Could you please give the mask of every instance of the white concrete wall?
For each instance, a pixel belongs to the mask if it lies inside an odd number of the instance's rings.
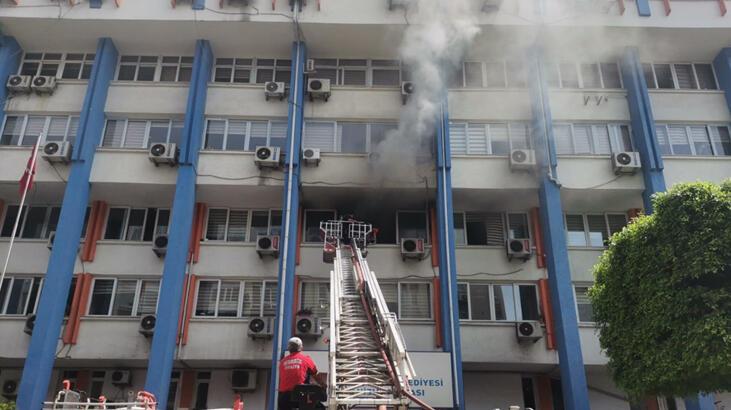
[[[505,409],[512,405],[517,405],[522,408],[524,403],[522,390],[521,375],[512,373],[464,372],[463,377],[466,409],[492,409],[496,408]]]
[[[182,118],[185,113],[189,86],[187,83],[155,83],[119,81],[114,81],[109,88],[105,109],[108,117],[119,117],[123,118],[130,116],[143,119],[166,118]]]
[[[557,364],[557,352],[546,350],[545,338],[533,343],[518,343],[516,333],[515,322],[493,323],[470,323],[462,321],[461,325],[462,361],[469,363],[488,363],[492,364],[521,363],[544,364]]]
[[[704,123],[727,123],[731,121],[731,115],[727,107],[723,91],[717,90],[700,91],[674,90],[653,90],[649,92],[654,117],[656,122],[687,123],[693,123],[697,122]]]
[[[15,113],[28,113],[37,112],[53,114],[73,114],[77,115],[80,113],[87,87],[87,80],[57,80],[57,87],[52,95],[41,95],[31,94],[14,96],[8,99],[5,107],[6,113],[10,114]]]
[[[663,157],[665,182],[668,187],[680,182],[710,181],[718,183],[731,177],[731,157],[667,157]]]

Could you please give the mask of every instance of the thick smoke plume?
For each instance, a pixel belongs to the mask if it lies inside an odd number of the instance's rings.
[[[431,155],[441,103],[445,98],[448,79],[456,73],[468,48],[480,30],[469,0],[405,0],[405,16],[409,23],[405,31],[399,50],[401,60],[415,86],[415,90],[401,112],[398,128],[390,133],[376,148],[375,171],[381,182],[385,180],[411,180],[422,179],[432,168],[433,161]]]

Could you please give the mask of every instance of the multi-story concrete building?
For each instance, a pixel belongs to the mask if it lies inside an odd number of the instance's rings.
[[[516,405],[541,409],[630,409],[626,396],[612,382],[597,338],[586,293],[593,280],[591,271],[608,238],[638,212],[650,212],[649,195],[681,181],[720,181],[731,176],[731,20],[724,0],[471,1],[479,31],[448,85],[440,114],[412,173],[397,172],[401,157],[378,151],[409,103],[401,84],[410,79],[399,44],[419,15],[396,0],[309,0],[296,12],[283,0],[114,0],[2,0],[1,7],[0,79],[19,74],[18,83],[0,92],[3,110],[0,143],[0,255],[6,256],[20,199],[17,184],[36,140],[71,142],[68,162],[38,160],[35,184],[28,196],[0,296],[0,379],[6,399],[18,396],[21,410],[35,409],[67,379],[91,395],[123,400],[129,392],[146,387],[173,409],[230,407],[239,386],[247,409],[274,408],[272,369],[297,312],[305,309],[329,322],[329,265],[323,263],[319,222],[351,213],[380,229],[367,257],[399,322],[420,377],[413,387],[437,408],[486,409]],[[643,405],[657,409],[709,409],[731,407],[729,394],[695,398],[661,398]],[[147,156],[154,143],[176,143],[180,150],[176,166],[156,166]],[[280,147],[284,158],[279,169],[257,168],[254,151],[257,146]],[[277,317],[270,340],[246,336],[251,318]],[[402,259],[401,240],[415,237],[425,242],[423,258]],[[278,235],[279,257],[257,254],[257,235]],[[538,321],[537,342],[518,341],[516,323]],[[329,79],[329,99],[311,99],[308,79]],[[527,239],[533,255],[508,257],[506,240]],[[305,344],[324,368],[327,337],[313,337]],[[50,93],[22,85],[43,75],[56,79]],[[153,337],[139,333],[141,317],[157,313]],[[169,233],[166,254],[153,253],[153,238]],[[301,150],[320,149],[320,163],[300,160]],[[283,99],[274,85],[267,99],[264,84],[273,81],[287,84]],[[25,332],[27,315],[37,315],[31,337]],[[623,151],[630,165],[612,166]]]

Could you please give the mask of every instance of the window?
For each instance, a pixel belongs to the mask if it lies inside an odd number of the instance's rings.
[[[592,306],[588,296],[589,287],[585,286],[574,286],[577,307],[577,311],[578,317],[579,322],[594,322],[594,319]]]
[[[287,125],[286,121],[254,121],[227,119],[208,119],[205,134],[204,150],[254,151],[259,146],[277,146],[286,152],[286,135]]]
[[[320,221],[336,220],[336,211],[332,210],[305,210],[304,215],[305,220],[304,225],[304,242],[321,242],[323,239],[320,232]]]
[[[643,69],[648,88],[696,90],[714,90],[718,89],[717,83],[712,65],[707,63],[677,63],[673,64],[643,64]]]
[[[576,64],[572,63],[563,63],[559,65],[559,69],[561,81],[561,88],[579,88],[579,77]]]
[[[656,124],[656,131],[658,143],[664,155],[673,155],[724,156],[731,155],[728,148],[731,148],[729,138],[729,131],[727,126],[709,125],[670,125]]]
[[[158,235],[167,234],[170,215],[170,210],[157,208],[133,208],[113,207],[108,210],[107,222],[104,237],[105,240],[115,240],[138,241],[151,242]]]
[[[465,83],[466,87],[471,88],[479,88],[483,87],[483,77],[482,66],[483,66],[481,62],[464,62],[464,73]],[[494,74],[494,72],[490,74]]]
[[[403,238],[419,238],[427,242],[429,238],[428,233],[428,219],[425,211],[397,211],[397,220],[398,238],[399,242]]]
[[[601,75],[599,69],[599,65],[594,63],[582,63],[581,65],[580,63],[582,82],[582,88],[602,88]]]
[[[330,284],[326,282],[305,281],[301,283],[300,296],[300,304],[299,309],[311,311],[312,314],[320,318],[329,319],[330,289]]]
[[[576,214],[566,214],[567,245],[574,247],[603,247],[607,245],[610,236],[617,232],[621,231],[627,223],[627,219],[625,214],[592,214],[588,215]]]
[[[112,119],[107,119],[104,133],[100,147],[109,148],[146,148],[154,143],[179,143],[184,121],[167,119],[161,120]]]
[[[397,60],[371,60],[371,65],[370,69],[371,77],[371,83],[373,87],[399,87],[401,83],[400,76],[400,62]]]
[[[609,89],[618,89],[622,88],[622,84],[619,67],[617,63],[601,63],[600,66],[602,79],[603,83],[603,87]]]
[[[500,124],[501,123],[490,124],[472,123],[450,122],[450,146],[452,155],[508,155],[511,149],[522,148],[528,148],[530,145],[528,124],[522,123]]]
[[[92,316],[140,316],[144,314],[153,314],[156,310],[160,281],[156,280],[132,279],[104,278],[94,278],[91,297],[88,310],[88,314]]]
[[[207,228],[206,233],[206,240],[215,241],[240,242],[255,242],[257,235],[276,235],[280,233],[281,225],[281,211],[277,210],[240,210],[221,208],[211,208],[208,212]]]
[[[78,128],[78,117],[72,116],[48,116],[8,115],[5,119],[2,134],[0,137],[0,145],[13,145],[30,146],[34,145],[42,134],[46,135],[45,141],[65,141],[74,142]]]
[[[396,313],[399,319],[432,319],[431,304],[431,284],[427,282],[417,282],[407,281],[409,282],[389,283],[382,283],[381,288],[388,307],[391,312]]]
[[[537,287],[532,284],[495,284],[467,282],[458,284],[459,316],[461,320],[482,320],[505,321],[540,320],[540,316]]]
[[[16,235],[17,237],[27,239],[47,239],[56,229],[60,214],[60,207],[38,206],[26,206],[22,210]],[[13,229],[20,208],[16,205],[9,205],[6,209],[5,217],[0,237],[12,237]]]
[[[499,246],[504,246],[505,242],[507,238],[523,239],[530,239],[528,215],[524,213],[511,213],[505,214],[499,213],[477,212],[471,212],[461,213],[455,213],[455,237],[456,244]],[[505,226],[507,220],[507,231]]]
[[[527,74],[526,67],[523,61],[507,61],[506,64],[506,75],[508,83],[508,87],[515,88],[525,88],[527,83]]]
[[[42,282],[42,278],[38,277],[10,277],[6,276],[0,288],[0,315],[12,315],[25,316],[35,313]]]
[[[30,52],[25,54],[19,70],[19,75],[40,76],[51,76],[66,79],[88,79],[90,75],[95,55],[96,54],[72,53],[65,54],[61,53],[48,53]]]
[[[377,145],[385,139],[388,132],[397,128],[397,124],[377,123],[365,123],[330,121],[306,120],[304,130],[303,148],[318,148],[323,152],[365,153],[377,151]]]
[[[332,85],[338,85],[356,87],[399,87],[402,81],[407,81],[402,76],[399,60],[377,59],[372,60],[364,59],[351,59],[315,58],[315,72],[311,77],[329,79]]]
[[[276,301],[276,283],[267,281],[239,280],[199,280],[196,298],[195,317],[245,317],[274,316]]]
[[[291,69],[291,60],[285,59],[256,59],[256,83],[263,84],[269,81],[273,81],[289,83],[291,75],[290,73]]]
[[[554,138],[556,149],[556,153],[560,155],[608,155],[613,152],[632,151],[633,147],[631,142],[629,126],[616,124],[554,124],[553,129]]]
[[[505,65],[501,62],[486,62],[485,65],[485,71],[487,79],[487,88],[506,88]]]
[[[217,58],[214,70],[214,76],[213,81],[223,83],[242,83],[247,84],[252,82],[253,76],[253,72],[255,68],[254,60],[250,58]],[[289,78],[284,81],[289,83]]]
[[[176,57],[162,57],[162,62],[159,81],[163,82],[189,82],[192,75],[193,57]]]

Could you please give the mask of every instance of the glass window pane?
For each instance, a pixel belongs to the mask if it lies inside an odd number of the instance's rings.
[[[50,213],[45,231],[44,236],[45,239],[49,238],[51,233],[56,231],[60,215],[61,207],[52,207]]]
[[[43,132],[45,126],[46,118],[45,116],[32,116],[27,118],[28,119],[22,140],[21,145],[30,146],[34,145],[38,140],[38,139]]]
[[[275,316],[276,305],[277,295],[277,284],[273,282],[264,282],[264,297],[263,312],[263,316],[271,317]]]
[[[540,318],[536,286],[532,285],[519,285],[519,289],[520,301],[522,320],[539,320]]]
[[[157,305],[160,281],[156,280],[143,280],[141,286],[139,301],[138,300],[137,315],[139,316],[151,314],[155,314]]]
[[[468,293],[467,284],[461,283],[457,287],[458,293],[458,299],[459,319],[464,320],[469,319],[469,310]]]
[[[229,217],[229,224],[227,237],[227,241],[234,242],[242,242],[246,240],[246,232],[248,221],[249,212],[245,210],[231,210]]]
[[[609,227],[610,235],[614,234],[621,231],[627,224],[627,220],[626,215],[622,214],[608,214],[607,217]]]
[[[366,86],[366,70],[352,70],[348,69],[343,71],[343,85],[354,86]]]
[[[341,152],[346,153],[364,153],[366,150],[366,124],[358,123],[340,123]]]
[[[576,65],[572,63],[563,63],[559,65],[559,67],[561,76],[562,88],[579,88],[578,74]]]
[[[604,88],[611,89],[618,89],[622,88],[619,69],[617,63],[602,63],[601,65],[602,77],[604,85]]]
[[[699,88],[703,90],[713,90],[718,88],[715,79],[713,71],[711,64],[694,64],[695,69],[699,84]]]
[[[515,321],[516,319],[515,303],[513,289],[513,285],[494,285],[493,288],[495,300],[494,302],[495,310],[495,319],[498,320]]]
[[[593,322],[593,311],[591,303],[588,296],[588,287],[576,287],[576,298],[579,321],[582,322]]]
[[[218,281],[200,281],[198,284],[198,290],[196,302],[195,316],[215,316],[216,299],[218,290]]]
[[[224,135],[226,123],[224,120],[209,120],[207,125],[206,134],[205,149],[209,149],[222,150],[223,148]]]
[[[9,315],[24,315],[26,304],[31,291],[32,279],[28,278],[20,279],[22,278],[15,278],[12,284],[12,287],[8,299],[6,311],[5,313]]]
[[[335,139],[335,128],[333,122],[320,122],[306,121],[304,135],[303,147],[308,148],[318,148],[323,152],[336,152]],[[371,129],[372,135],[374,131],[372,124]],[[371,147],[373,147],[373,142],[371,142]]]
[[[17,205],[11,205],[7,207],[7,208],[1,234],[0,236],[5,237],[11,237],[13,233],[13,229],[15,225],[15,222],[18,216],[18,212],[19,208]],[[22,213],[21,211],[20,221],[18,226],[18,230],[20,230],[22,226],[22,221],[25,216],[25,214],[28,206],[24,206]]]
[[[473,320],[491,320],[491,311],[489,289],[489,285],[470,284],[470,288],[471,316]]]
[[[494,155],[507,155],[510,149],[509,145],[508,136],[508,129],[507,124],[491,124],[489,128],[490,132],[491,152]]]
[[[678,88],[683,89],[696,89],[697,87],[691,64],[675,64],[676,77],[678,82]]]
[[[157,220],[156,224],[155,235],[167,234],[168,232],[170,214],[170,210],[166,209],[159,209],[157,215]]]
[[[225,240],[226,226],[228,213],[228,209],[209,209],[208,216],[206,236],[206,240]]]
[[[398,298],[397,283],[381,283],[381,290],[383,294],[389,312],[395,313],[398,317]]]
[[[583,84],[583,88],[601,88],[601,85],[599,73],[599,68],[597,64],[581,64],[581,72]]]
[[[270,81],[273,81],[274,77],[274,72],[272,68],[258,68],[256,72],[257,83],[259,84],[263,84]]]
[[[566,215],[567,235],[567,242],[568,246],[587,246],[583,217],[582,215]]]
[[[20,75],[27,75],[34,76],[37,74],[40,63],[36,62],[29,62],[27,61],[22,64]]]
[[[478,62],[464,62],[465,78],[465,82],[467,87],[479,88],[483,86],[482,71],[482,63]]]
[[[65,62],[64,69],[62,75],[62,79],[78,79],[81,73],[82,63],[75,63]]]
[[[675,155],[691,155],[691,150],[688,139],[685,126],[668,126],[668,131],[670,144]]]
[[[130,212],[125,240],[132,241],[141,241],[143,237],[145,218],[147,213],[147,209],[132,209]]]
[[[418,238],[427,240],[427,221],[425,212],[418,211],[420,212],[398,212],[398,224],[399,240],[402,238]]]
[[[108,315],[111,302],[114,285],[114,279],[95,279],[91,299],[88,315]]]
[[[256,147],[263,146],[267,146],[268,122],[266,121],[252,121],[250,127],[249,145],[248,149],[252,151],[256,149]]]
[[[127,128],[125,133],[124,146],[126,148],[145,148],[145,134],[147,125],[147,121],[136,121],[128,120],[127,124]]]
[[[230,67],[222,67],[218,66],[215,68],[214,77],[214,82],[223,82],[227,83],[231,81],[232,68]]]
[[[592,126],[591,129],[593,138],[594,148],[594,154],[611,154],[611,146],[609,134],[609,130],[606,125],[598,125],[596,126]],[[614,129],[619,128],[617,127],[613,127]]]
[[[113,316],[131,316],[133,311],[133,306],[136,292],[137,282],[136,280],[117,280],[117,288],[116,288],[112,313]]]
[[[174,143],[180,146],[180,139],[184,125],[184,122],[181,120],[172,120],[172,126],[170,131],[169,142]]]
[[[181,66],[179,69],[178,78],[178,82],[188,82],[191,80],[192,74],[192,67],[190,66]]]
[[[176,81],[178,67],[171,65],[166,65],[161,67],[160,82],[172,82]]]
[[[256,240],[257,235],[267,235],[268,231],[269,215],[269,211],[252,211],[251,226],[250,237],[249,241],[252,242]]]
[[[669,64],[654,64],[654,69],[657,81],[658,88],[665,89],[671,89],[675,88],[673,79],[671,69]]]
[[[66,128],[68,123],[69,117],[51,117],[48,129],[45,137],[45,141],[63,141],[66,133]]]
[[[525,66],[522,61],[509,61],[506,65],[506,72],[508,80],[508,87],[517,88],[526,88],[526,78],[527,78]]]
[[[654,75],[653,72],[653,68],[651,64],[642,64],[643,71],[646,83],[648,88],[652,89],[657,88]]]
[[[710,139],[707,128],[704,126],[691,126],[690,129],[691,137],[695,151],[695,155],[713,155]]]
[[[102,147],[120,147],[122,142],[123,134],[124,132],[125,120],[107,120],[106,124],[105,133],[103,138]]]
[[[39,75],[44,76],[51,76],[55,77],[57,73],[59,66],[59,64],[55,63],[43,63],[41,67],[41,69]]]
[[[400,77],[398,69],[372,69],[372,80],[373,86],[400,86]]]
[[[12,279],[6,276],[2,282],[1,286],[0,287],[0,313],[4,313],[2,311],[3,306],[5,305],[5,301],[11,285]]]
[[[236,68],[234,71],[233,82],[236,83],[250,83],[251,81],[251,69],[245,68],[247,69]]]
[[[118,240],[123,239],[123,232],[125,221],[127,215],[128,209],[124,208],[111,208],[109,211],[105,234],[104,239],[111,240]]]
[[[464,215],[463,213],[453,213],[454,229],[454,240],[456,245],[464,245],[466,242],[466,235]]]
[[[394,124],[377,124],[373,123],[375,124],[370,124],[370,152],[375,152],[379,144],[385,140],[388,133],[395,131],[398,127]]]
[[[0,145],[16,145],[19,143],[21,132],[22,134],[23,119],[22,117],[14,116],[7,116],[6,119],[4,128],[2,133],[2,137],[0,137]]]
[[[167,141],[169,128],[170,124],[169,121],[152,121],[150,125],[148,144],[148,146],[155,143],[166,143]]]
[[[555,144],[556,154],[573,154],[573,144],[571,136],[571,126],[564,124],[555,124],[553,127],[554,138]]]
[[[305,213],[305,223],[304,242],[321,242],[320,226],[320,222],[335,219],[335,211],[319,211],[307,210]]]
[[[712,138],[716,155],[731,155],[731,138],[728,127],[724,126],[711,126]]]
[[[245,317],[256,317],[261,316],[261,302],[262,282],[256,281],[246,281],[244,285],[242,316]]]
[[[38,239],[43,237],[43,229],[48,209],[47,207],[30,207],[24,225],[21,237],[29,239]]]
[[[218,317],[236,317],[238,313],[238,302],[240,287],[240,282],[236,281],[225,281],[221,283],[218,305]]]
[[[669,142],[669,138],[666,126],[662,125],[656,125],[656,133],[661,152],[664,155],[671,155],[671,150]]]
[[[246,133],[248,122],[239,120],[229,120],[227,137],[226,144],[226,150],[235,150],[244,151],[246,148],[245,144],[246,140]]]
[[[530,238],[528,220],[527,214],[519,213],[512,213],[508,215],[508,230],[510,237],[514,239],[526,239]]]
[[[431,299],[429,283],[400,283],[400,294],[401,306],[400,317],[406,319],[406,318],[421,319],[427,319],[431,317]]]
[[[300,309],[311,311],[313,315],[322,318],[329,318],[329,310],[330,288],[329,283],[317,282],[303,282],[301,290],[301,300]]]
[[[138,70],[137,77],[137,81],[153,81],[154,79],[156,67],[154,66],[140,66]]]
[[[279,210],[271,210],[270,223],[269,231],[270,235],[280,235],[281,230],[282,218],[282,212]]]
[[[284,154],[288,150],[287,141],[287,122],[283,121],[271,121],[270,133],[269,140],[269,145],[272,146],[279,147]]]
[[[122,64],[119,69],[118,76],[117,80],[124,81],[133,81],[135,76],[136,70],[136,65],[132,65]]]

